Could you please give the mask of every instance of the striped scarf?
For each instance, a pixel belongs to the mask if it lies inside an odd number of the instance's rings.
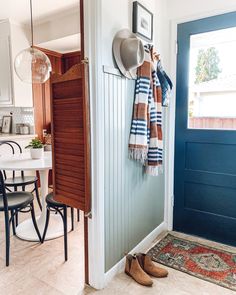
[[[138,69],[135,91],[135,97],[129,144],[129,157],[141,163],[145,168],[146,173],[153,176],[157,176],[159,171],[162,166],[163,152],[162,129],[162,92],[153,61],[152,60],[152,45],[145,45],[145,61]]]

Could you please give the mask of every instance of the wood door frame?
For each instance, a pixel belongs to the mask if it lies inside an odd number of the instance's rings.
[[[102,17],[102,0],[82,0],[84,7],[84,46],[84,56],[89,58],[89,81],[90,103],[91,144],[91,200],[92,204],[91,208],[92,218],[87,220],[88,224],[88,260],[89,284],[96,289],[101,289],[105,287],[105,243],[104,220],[104,161],[105,157],[104,150],[104,111],[103,90],[102,59],[102,50],[103,44],[101,43]],[[80,56],[83,60],[83,55]]]
[[[177,44],[177,28],[179,24],[204,18],[211,17],[226,13],[232,12],[236,10],[236,6],[229,9],[220,9],[213,12],[208,12],[177,19],[171,21],[170,46],[170,74],[174,87],[172,97],[172,101],[169,108],[169,111],[166,116],[165,121],[166,128],[165,129],[166,146],[165,161],[166,165],[165,174],[165,194],[164,217],[164,221],[166,222],[168,230],[173,230],[173,217],[174,195],[174,162],[175,140],[175,125],[176,103],[176,90],[177,56],[178,47]]]
[[[88,235],[89,231],[88,226],[88,217],[85,216],[85,213],[84,215],[84,265],[85,279],[85,283],[88,284],[90,283],[89,276],[89,248]],[[81,39],[80,37],[81,45],[81,60],[85,59],[84,44],[84,0],[80,0],[80,27]],[[90,171],[86,171],[91,175],[91,170],[90,167],[85,167],[88,168]],[[91,184],[92,183],[88,184],[91,185]],[[91,145],[90,148],[91,150]]]

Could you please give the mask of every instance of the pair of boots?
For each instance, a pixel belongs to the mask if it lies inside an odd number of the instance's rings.
[[[145,286],[152,286],[153,282],[149,275],[159,278],[167,277],[168,273],[168,271],[162,268],[155,266],[150,257],[145,254],[139,253],[140,254],[132,255],[127,255],[126,258],[126,262],[125,273],[131,277],[138,283]]]

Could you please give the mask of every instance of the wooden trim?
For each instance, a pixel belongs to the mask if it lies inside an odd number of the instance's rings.
[[[71,52],[62,54],[62,58],[68,58],[77,56],[81,55],[81,51],[73,51],[75,52]]]
[[[104,132],[104,110],[103,75],[101,70],[102,68],[102,51],[101,36],[103,4],[101,0],[84,0],[85,13],[84,17],[85,33],[85,56],[89,58],[89,62],[92,66],[90,68],[89,84],[90,84],[89,90],[91,98],[90,100],[91,130],[91,163],[92,191],[91,195],[92,199],[92,220],[88,219],[89,232],[88,230],[89,246],[89,284],[96,289],[102,289],[104,286],[105,255],[104,214]]]
[[[83,60],[85,56],[84,55],[84,0],[81,0],[80,3],[80,25],[81,41],[81,60]]]
[[[81,70],[81,66],[78,64],[75,65],[69,69],[66,73],[62,75],[58,74],[53,74],[53,79],[51,80],[51,84],[52,84],[60,82],[71,81],[73,76],[78,75],[76,76],[80,75],[80,76],[82,75]],[[78,78],[74,78],[72,79],[76,79]]]
[[[87,148],[85,148],[86,156],[89,156],[88,157],[86,161],[86,189],[90,196],[90,203],[91,201],[91,148],[90,144],[91,138],[90,119],[89,121],[90,108],[88,100],[88,86],[89,82],[88,67],[85,67],[86,75],[86,88],[84,89],[86,96],[85,104],[86,110],[86,116],[85,120],[86,128],[85,129],[89,130],[89,138],[87,138]],[[87,217],[84,217],[84,250],[85,272],[85,283],[89,285],[89,245],[88,238],[89,234],[88,219]],[[80,20],[81,42],[81,60],[85,59],[84,58],[84,0],[80,0]],[[91,210],[91,202],[89,205]]]
[[[46,114],[45,109],[46,103],[45,98],[46,100],[45,93],[45,86],[43,83],[42,88],[42,104],[43,110],[44,110],[42,115],[43,119],[43,125],[45,129],[46,123]]]
[[[44,48],[43,48],[36,46],[32,46],[35,48],[43,52],[47,55],[50,55],[60,58],[64,57],[62,56],[64,55],[58,52],[54,51]]]
[[[89,201],[86,205],[86,212],[88,213],[91,209],[91,143],[90,132],[91,128],[90,123],[90,109],[89,98],[88,83],[89,75],[88,70],[88,66],[86,63],[83,68],[84,70],[83,74],[85,81],[83,97],[84,97],[83,104],[84,102],[83,110],[84,108],[84,133],[85,143],[84,147],[85,163],[85,192],[86,196],[88,196]]]
[[[119,68],[116,68],[108,66],[103,65],[103,72],[106,73],[121,77],[122,77],[121,72],[117,69]]]
[[[85,282],[88,286],[89,284],[89,252],[88,235],[88,218],[84,216],[84,260],[85,266],[84,270],[85,274]]]

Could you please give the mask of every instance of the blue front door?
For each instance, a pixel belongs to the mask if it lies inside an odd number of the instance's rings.
[[[236,12],[207,18],[178,25],[177,87],[176,108],[175,164],[174,203],[174,230],[229,244],[236,245]]]

